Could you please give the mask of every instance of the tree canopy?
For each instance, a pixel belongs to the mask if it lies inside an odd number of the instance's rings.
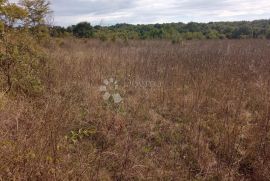
[[[81,22],[76,25],[72,26],[68,28],[68,31],[73,33],[74,36],[81,38],[89,38],[93,36],[93,29],[90,23],[86,22]]]
[[[255,21],[222,22],[199,23],[191,22],[186,24],[184,23],[174,23],[158,24],[140,25],[122,24],[118,24],[111,26],[96,26],[92,27],[90,23],[84,22],[73,25],[66,28],[62,27],[61,29],[52,27],[51,30],[60,32],[56,34],[68,32],[77,37],[83,38],[87,38],[91,37],[104,39],[104,35],[108,39],[122,38],[135,39],[168,39],[172,40],[177,39],[189,39],[187,40],[196,39],[233,39],[256,38],[269,38],[270,26],[270,20],[257,20]]]

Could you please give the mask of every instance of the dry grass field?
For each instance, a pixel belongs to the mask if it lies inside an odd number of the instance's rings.
[[[256,180],[261,181],[270,179],[270,40],[217,40],[189,41],[177,44],[166,41],[153,41],[103,42],[96,40],[67,39],[55,39],[47,49],[50,62],[49,67],[44,67],[45,90],[42,95],[31,99],[25,96],[0,94],[0,180]],[[120,103],[114,103],[113,99],[104,100],[104,93],[99,90],[106,78],[110,83],[111,77],[117,86],[116,90],[123,99]]]

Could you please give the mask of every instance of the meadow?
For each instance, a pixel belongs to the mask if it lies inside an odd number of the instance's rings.
[[[174,44],[165,40],[134,40],[110,42],[91,39],[55,38],[48,43],[46,50],[50,63],[43,70],[44,94],[30,98],[22,94],[0,94],[0,180],[261,180],[269,180],[270,160],[270,41],[261,39],[239,40],[216,40],[184,41]],[[117,104],[113,98],[104,98],[105,90],[101,90],[102,85],[108,92],[110,84],[118,85],[111,90],[122,96]]]

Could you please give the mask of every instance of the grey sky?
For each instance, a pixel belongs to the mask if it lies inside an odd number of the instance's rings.
[[[148,23],[181,22],[188,22],[193,21],[198,22],[221,21],[247,20],[262,19],[270,19],[270,0],[51,0],[52,6],[54,13],[54,24],[65,26],[77,23],[81,21],[87,21],[93,24],[109,25],[119,23],[143,24]]]

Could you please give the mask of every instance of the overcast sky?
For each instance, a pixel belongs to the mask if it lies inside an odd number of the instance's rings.
[[[264,19],[270,19],[270,0],[51,0],[52,6],[54,13],[54,24],[65,26],[77,23],[83,21],[87,21],[95,25],[110,25],[118,23],[145,24],[152,23],[179,22],[198,22],[221,21],[247,20]]]

